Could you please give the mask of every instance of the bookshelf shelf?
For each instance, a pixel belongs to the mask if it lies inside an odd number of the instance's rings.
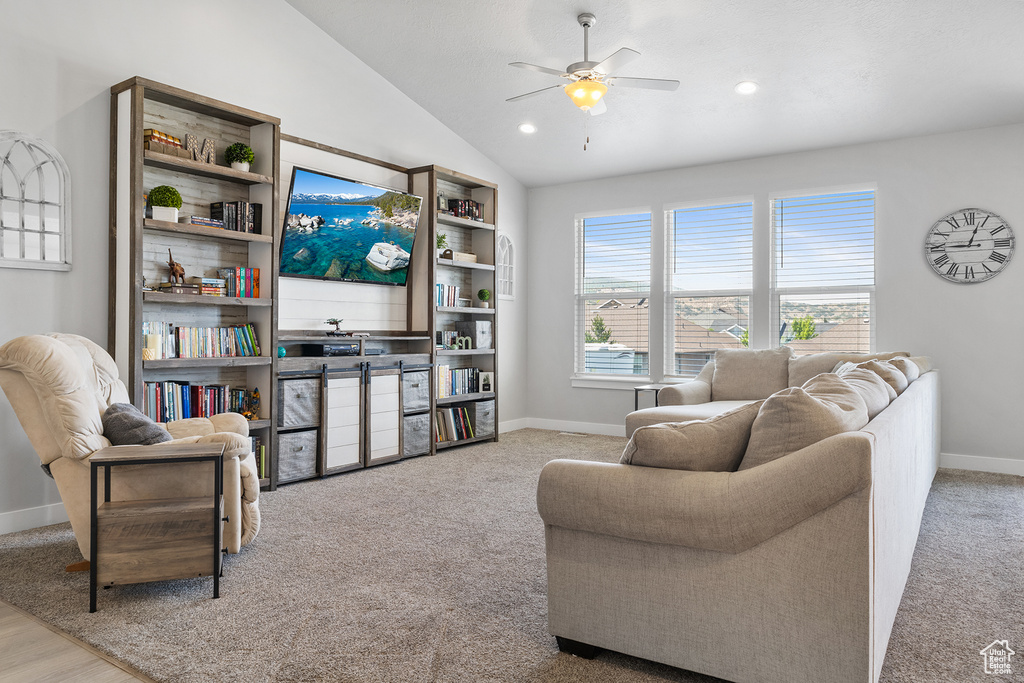
[[[144,165],[166,170],[180,172],[203,177],[224,180],[248,185],[263,184],[277,184],[274,178],[256,173],[239,171],[231,168],[172,156],[144,149]]]
[[[437,306],[435,310],[439,313],[460,313],[493,316],[495,315],[495,309],[491,308],[472,307],[470,306],[463,307]]]
[[[454,227],[460,227],[477,230],[495,230],[495,226],[492,224],[459,217],[442,213],[437,213],[437,223]]]
[[[491,399],[495,398],[495,394],[492,392],[475,392],[477,393],[463,394],[442,398],[438,398],[436,402],[438,406],[468,401],[474,401]]]
[[[123,367],[130,398],[137,407],[151,412],[175,403],[165,400],[149,406],[147,383],[168,382],[184,391],[196,386],[225,386],[233,390],[261,391],[258,419],[249,422],[249,430],[265,449],[260,486],[277,488],[276,455],[273,451],[276,409],[277,248],[276,225],[279,211],[280,119],[140,77],[133,77],[111,87],[111,177],[110,188],[111,260],[109,344],[116,361]],[[148,334],[165,338],[147,341],[161,343],[179,327],[216,329],[252,324],[265,355],[210,358],[171,358],[142,360]],[[246,202],[263,206],[253,233],[146,218],[145,195],[158,185],[171,185],[182,195],[182,215],[209,216],[213,203]],[[167,280],[169,251],[190,277],[217,278],[221,269],[259,268],[261,298],[176,294],[160,290],[156,284]],[[145,149],[146,128],[184,139],[188,133],[196,136],[202,146],[212,141],[219,162],[212,164]],[[221,165],[225,148],[236,141],[250,146],[256,155],[250,173]],[[142,290],[143,282],[153,286],[153,290]],[[190,404],[183,400],[176,404],[182,408]]]
[[[495,441],[496,439],[494,435],[488,435],[490,436],[468,438],[454,441],[448,441],[438,442],[435,444],[437,450],[441,450],[453,447],[486,441]]]
[[[272,364],[273,358],[261,356],[238,356],[236,357],[202,358],[174,358],[142,361],[144,370],[195,368],[219,368],[267,366]]]
[[[261,234],[245,233],[218,228],[163,221],[146,218],[143,223],[144,228],[148,230],[219,239],[246,242],[252,242],[274,244],[274,238],[269,234]]]
[[[143,294],[144,301],[156,303],[172,303],[196,305],[268,307],[273,306],[273,300],[268,298],[234,297],[206,295],[174,294],[146,290]]]
[[[489,271],[493,272],[495,270],[495,266],[491,264],[469,262],[467,261],[456,261],[448,259],[438,258],[436,263],[443,266],[468,269]]]
[[[495,355],[495,349],[435,349],[435,354],[438,356],[458,356],[487,355]]]

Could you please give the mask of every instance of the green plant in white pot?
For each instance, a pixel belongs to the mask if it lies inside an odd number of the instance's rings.
[[[486,308],[490,307],[489,300],[491,297],[491,291],[485,288],[479,290],[477,294],[478,297],[481,302],[481,307]]]
[[[234,169],[244,171],[249,171],[250,165],[254,160],[254,153],[251,147],[243,143],[238,142],[231,145],[225,150],[225,161]]]
[[[148,195],[148,202],[151,209],[151,217],[155,220],[174,222],[178,222],[178,211],[182,205],[182,199],[180,193],[175,188],[166,185],[162,185],[153,188]]]

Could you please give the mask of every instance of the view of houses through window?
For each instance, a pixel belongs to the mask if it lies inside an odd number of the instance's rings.
[[[771,252],[755,253],[753,246],[754,203],[749,200],[680,207],[666,211],[666,330],[650,330],[651,214],[590,217],[578,221],[576,374],[651,375],[649,352],[651,332],[665,335],[664,376],[694,377],[719,348],[750,348],[752,288],[755,263],[772,273],[769,295],[772,346],[788,345],[799,355],[824,351],[868,352],[872,346],[871,312],[874,287],[874,190],[776,198],[771,201]]]

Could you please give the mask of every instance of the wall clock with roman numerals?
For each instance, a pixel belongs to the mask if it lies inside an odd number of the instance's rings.
[[[985,281],[992,278],[1007,266],[1014,252],[1015,238],[1011,227],[997,214],[979,208],[967,208],[955,211],[940,219],[930,228],[925,240],[925,256],[932,269],[944,279],[961,284],[971,284]]]

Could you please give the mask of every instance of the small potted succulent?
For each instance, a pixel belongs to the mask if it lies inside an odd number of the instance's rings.
[[[479,290],[477,294],[483,308],[489,308],[489,300],[491,297],[491,291],[485,288]]]
[[[436,236],[436,243],[437,255],[439,258],[444,257],[444,253],[449,250],[448,249],[447,237],[446,233],[438,233]]]
[[[175,188],[166,185],[162,185],[153,188],[148,195],[148,201],[151,211],[151,217],[155,220],[167,221],[176,223],[178,219],[178,211],[182,205],[182,199],[180,193]]]
[[[254,159],[254,153],[251,147],[243,143],[237,142],[227,147],[225,151],[225,161],[234,169],[244,171],[249,171],[250,165]]]

